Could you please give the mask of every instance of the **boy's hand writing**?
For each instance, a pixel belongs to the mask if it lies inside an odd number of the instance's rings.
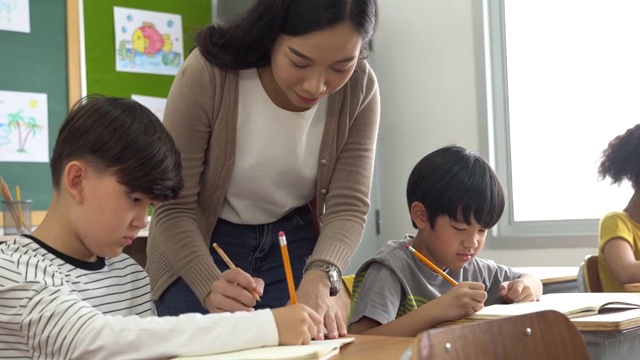
[[[444,313],[443,315],[449,320],[456,320],[473,314],[483,308],[488,295],[484,290],[485,288],[484,284],[476,282],[462,282],[434,301],[442,301],[440,308]]]
[[[212,285],[211,290],[205,299],[205,305],[210,312],[224,312],[247,311],[253,311],[256,304],[256,300],[250,291],[255,291],[260,297],[263,293],[264,285],[264,281],[258,278],[254,278],[239,268],[224,271],[221,278],[215,281]]]
[[[292,345],[309,344],[312,338],[316,336],[317,328],[322,325],[322,319],[317,313],[307,306],[303,304],[295,304],[280,308],[274,309],[272,311],[278,329],[279,345]]]
[[[515,303],[518,302],[528,302],[536,300],[536,296],[532,288],[522,279],[516,279],[516,280],[504,282],[500,284],[500,294],[509,302]]]

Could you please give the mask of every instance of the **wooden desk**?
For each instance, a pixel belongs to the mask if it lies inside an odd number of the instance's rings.
[[[634,359],[638,359],[638,349],[640,349],[640,309],[632,309],[613,312],[606,312],[595,315],[571,319],[574,324],[580,331],[588,349],[591,359],[621,360]]]
[[[355,342],[345,345],[341,348],[339,354],[331,358],[333,360],[351,360],[374,359],[400,359],[401,355],[411,346],[414,339],[413,337],[397,337],[385,336],[363,335],[348,335],[356,338]]]
[[[517,272],[530,274],[540,279],[543,285],[543,293],[579,292],[577,281],[578,267],[569,266],[559,267],[543,266],[541,267],[513,267],[512,269]]]

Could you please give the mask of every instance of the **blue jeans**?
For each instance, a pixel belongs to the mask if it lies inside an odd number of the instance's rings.
[[[288,248],[296,289],[301,280],[306,259],[311,255],[317,241],[317,235],[313,227],[312,216],[309,206],[305,205],[292,211],[280,219],[270,224],[256,225],[244,225],[236,224],[220,219],[216,223],[211,240],[219,245],[235,265],[254,277],[261,278],[265,283],[264,293],[255,309],[283,307],[289,300],[289,296],[278,237],[279,231],[284,231],[286,236]],[[182,278],[179,278],[170,285],[156,302],[157,311],[159,316],[173,316],[191,312],[208,313],[193,292]],[[229,268],[216,251],[209,246],[211,255],[216,265],[222,272]]]

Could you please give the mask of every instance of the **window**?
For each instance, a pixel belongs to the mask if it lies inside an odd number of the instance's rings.
[[[513,241],[520,237],[535,241],[538,246],[594,246],[599,218],[607,212],[624,209],[633,192],[630,184],[612,185],[609,179],[599,181],[597,171],[600,154],[612,138],[640,122],[640,35],[640,0],[484,0],[485,52],[489,129],[494,129],[489,144],[496,169],[508,190],[508,207],[494,234],[500,247],[523,247],[523,241]]]

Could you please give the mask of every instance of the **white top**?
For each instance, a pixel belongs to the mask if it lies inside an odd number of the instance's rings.
[[[256,69],[239,71],[239,90],[237,142],[234,168],[220,217],[228,221],[239,224],[261,224],[273,222],[295,208],[304,205],[315,196],[319,149],[325,122],[327,107],[326,97],[305,112],[293,112],[281,109],[271,102],[261,83]]]
[[[150,295],[147,275],[137,263],[125,254],[115,258],[99,259],[92,263],[77,260],[63,254],[32,237],[23,236],[0,245],[0,344],[0,358],[21,359],[157,359],[183,355],[209,354],[278,344],[278,333],[272,313],[268,310],[240,313],[208,314],[188,314],[177,317],[155,317]]]

